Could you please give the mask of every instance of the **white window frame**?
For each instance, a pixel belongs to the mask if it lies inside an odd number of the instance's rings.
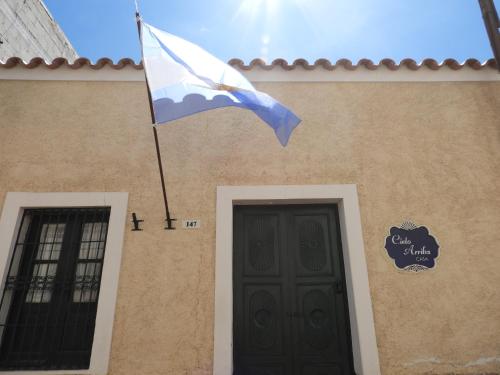
[[[355,372],[361,375],[380,375],[380,369],[366,263],[363,242],[359,206],[356,185],[286,185],[282,186],[221,186],[217,188],[216,218],[215,301],[213,375],[231,375],[233,371],[233,284],[232,280],[233,228],[233,206],[238,205],[334,203],[338,205],[340,221],[342,247],[345,265],[345,270]]]
[[[0,292],[3,292],[7,275],[9,262],[13,253],[24,210],[29,208],[100,207],[104,206],[111,207],[101,281],[99,297],[97,308],[96,323],[89,369],[83,370],[58,370],[0,371],[1,374],[18,375],[34,375],[79,374],[106,375],[108,371],[115,309],[121,260],[128,200],[128,192],[106,192],[72,193],[68,192],[54,193],[35,193],[7,192],[0,219],[0,279],[2,283]]]

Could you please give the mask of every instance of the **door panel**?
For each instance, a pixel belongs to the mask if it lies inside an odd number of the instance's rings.
[[[234,351],[239,353],[234,359],[235,373],[253,375],[289,375],[291,370],[290,327],[283,319],[286,303],[283,288],[287,285],[286,276],[283,272],[283,234],[280,229],[283,216],[278,210],[268,210],[264,212],[250,210],[243,213],[235,213],[235,234],[234,238],[235,248],[233,267],[235,280],[234,285],[234,312],[233,329],[235,333],[234,342]]]
[[[346,373],[342,368],[341,366],[337,365],[305,365],[301,370],[300,374],[303,375],[341,375]]]
[[[293,325],[295,340],[294,360],[297,368],[296,374],[321,374],[328,370],[332,373],[350,374],[352,366],[352,356],[350,340],[350,333],[347,309],[347,298],[345,294],[345,282],[336,208],[330,207],[304,208],[291,208],[291,216],[289,223],[287,248],[295,255],[295,267],[289,270],[292,286],[290,293],[294,296],[295,308],[297,319]]]
[[[244,266],[245,276],[280,276],[280,263],[279,244],[278,240],[279,234],[278,230],[279,216],[270,214],[272,215],[251,215],[245,216],[245,230],[244,253],[245,259]]]
[[[234,375],[313,375],[352,374],[352,354],[343,265],[339,233],[337,206],[313,205],[292,205],[288,206],[248,206],[234,207],[233,292]]]
[[[327,358],[338,355],[338,336],[335,311],[333,304],[333,288],[329,283],[322,285],[297,285],[298,311],[297,320],[299,335],[299,349],[301,354],[306,355],[321,356]]]
[[[287,375],[288,373],[284,371],[284,366],[282,365],[265,365],[263,366],[249,366],[247,367],[243,370],[242,374],[247,375]]]
[[[275,355],[280,355],[283,351],[283,322],[281,318],[283,314],[281,285],[247,285],[245,288],[245,295],[244,299],[246,304],[244,311],[245,317],[245,343],[243,350],[248,353]]]
[[[307,276],[332,275],[331,250],[328,235],[328,224],[326,215],[309,215],[305,216],[299,215],[294,216],[292,225],[295,229],[291,232],[292,238],[290,245],[295,249],[296,269],[296,276]]]

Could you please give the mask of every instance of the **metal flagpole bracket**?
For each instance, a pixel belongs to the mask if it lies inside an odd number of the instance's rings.
[[[140,223],[145,221],[141,219],[137,219],[136,213],[134,211],[132,214],[132,222],[134,226],[135,227],[131,230],[134,231],[142,231],[142,229],[140,227]]]
[[[166,225],[165,230],[174,230],[177,228],[173,227],[173,222],[178,220],[173,218],[167,217],[165,220],[167,224]]]

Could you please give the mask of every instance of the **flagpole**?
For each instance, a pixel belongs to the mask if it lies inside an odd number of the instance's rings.
[[[492,50],[497,67],[497,68],[500,73],[500,34],[499,30],[500,26],[500,19],[496,10],[493,0],[479,0],[479,3],[485,26]]]
[[[177,219],[171,218],[169,210],[167,197],[165,180],[163,170],[161,155],[160,151],[154,111],[152,101],[148,80],[146,74],[145,74],[145,78],[147,89],[149,103],[152,123],[153,125],[153,131],[155,142],[158,163],[161,181],[164,202],[166,217],[166,225],[165,229],[170,230],[174,230],[173,223]],[[141,19],[138,8],[137,0],[135,0],[137,26],[139,35],[139,39],[141,43]],[[145,72],[145,66],[143,66],[144,72]],[[142,59],[143,63],[144,65],[144,59]]]

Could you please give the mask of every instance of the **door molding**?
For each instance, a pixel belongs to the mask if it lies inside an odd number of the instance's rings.
[[[338,204],[342,246],[343,251],[351,330],[355,372],[360,375],[380,375],[380,370],[372,307],[363,242],[359,206],[356,185],[284,185],[248,186],[217,186],[216,221],[215,300],[214,335],[214,351],[213,374],[222,375],[233,375],[233,285],[232,281],[233,227],[233,205],[294,204],[333,203]]]

